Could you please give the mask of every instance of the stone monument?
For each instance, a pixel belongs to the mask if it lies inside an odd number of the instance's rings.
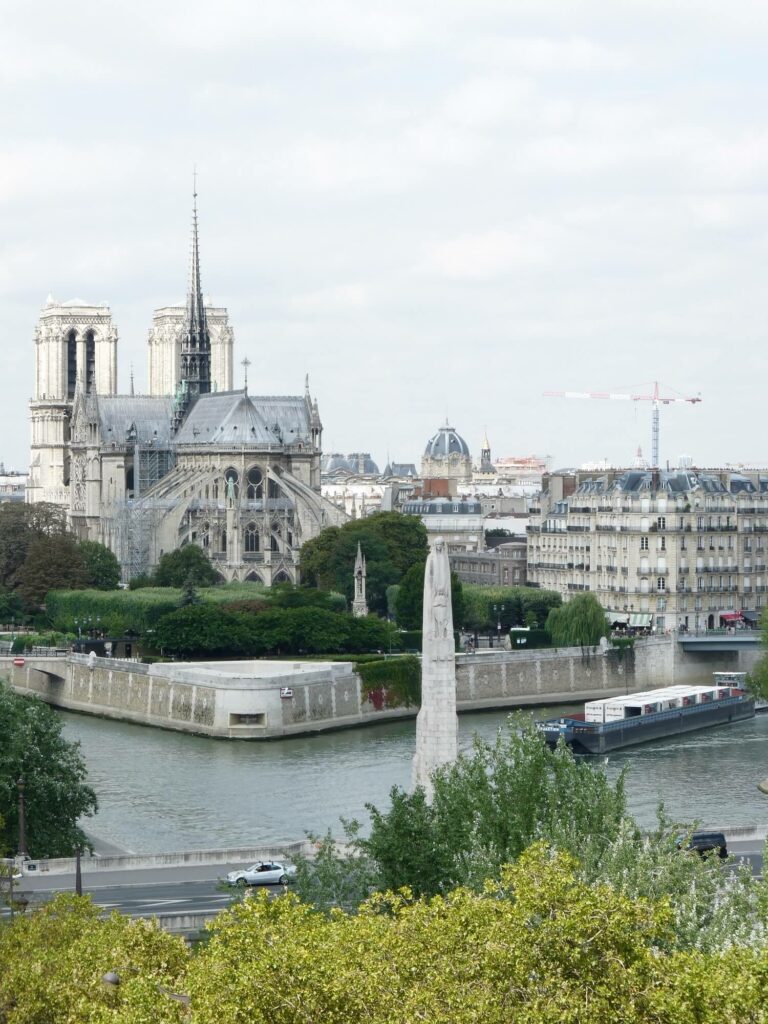
[[[433,792],[431,774],[442,765],[454,761],[457,756],[457,731],[455,653],[452,612],[450,568],[446,546],[442,538],[438,536],[428,557],[424,582],[422,653],[422,699],[416,727],[416,750],[413,763],[413,784],[424,788],[430,800]]]
[[[366,594],[366,562],[361,550],[361,545],[359,541],[354,571],[354,597],[352,607],[352,614],[356,617],[362,617],[368,615],[368,610]]]

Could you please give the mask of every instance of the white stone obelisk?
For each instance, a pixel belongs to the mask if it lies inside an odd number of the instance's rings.
[[[416,727],[416,750],[413,762],[413,784],[424,788],[430,801],[433,794],[431,775],[439,766],[456,760],[458,723],[456,708],[455,654],[452,612],[450,568],[444,540],[439,536],[429,554],[426,565],[424,583],[422,653],[422,699]]]

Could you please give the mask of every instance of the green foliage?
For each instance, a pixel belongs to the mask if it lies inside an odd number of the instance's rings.
[[[491,743],[475,738],[472,754],[461,756],[434,775],[434,802],[427,806],[419,789],[411,796],[394,787],[391,793],[391,809],[383,812],[369,805],[372,822],[370,837],[361,841],[361,847],[379,865],[386,887],[410,886],[418,895],[445,892],[458,885],[479,886],[488,877],[498,877],[503,864],[516,859],[531,842],[542,836],[559,849],[579,856],[586,867],[596,864],[612,839],[617,835],[625,814],[624,777],[611,786],[602,768],[575,759],[569,749],[562,745],[552,752],[542,741],[533,723],[518,717]],[[429,886],[421,872],[414,873],[414,866],[431,860],[436,866],[431,870]]]
[[[0,846],[18,850],[18,779],[23,775],[25,788],[27,846],[31,857],[71,856],[78,846],[87,847],[87,839],[77,823],[79,817],[95,813],[97,804],[94,792],[86,783],[87,771],[77,744],[64,740],[60,721],[52,709],[38,699],[18,696],[0,682],[0,813],[5,823],[5,831],[0,837]]]
[[[604,611],[595,595],[590,593],[582,593],[572,598],[561,607],[552,609],[548,615],[546,627],[552,638],[553,645],[559,647],[569,647],[573,646],[590,647],[597,645],[601,637],[606,635],[608,628]]]
[[[180,1022],[182,1008],[162,991],[184,991],[189,956],[182,939],[166,934],[153,922],[132,919],[114,913],[104,920],[89,898],[60,894],[39,910],[17,917],[12,927],[0,930],[0,1021],[16,1024],[103,1024],[109,1021],[137,1024],[144,1022]],[[114,991],[101,980],[109,972],[117,972],[121,982]]]
[[[347,610],[347,600],[344,595],[339,593],[314,590],[292,586],[291,584],[281,584],[271,588],[270,596],[270,605],[274,608],[304,608],[308,607],[317,608],[343,613]]]
[[[767,949],[762,938],[715,947],[680,946],[675,935],[680,921],[670,900],[651,880],[650,860],[642,872],[651,885],[647,892],[586,878],[578,860],[538,840],[484,885],[419,899],[409,890],[372,894],[353,914],[337,908],[353,907],[377,880],[370,862],[361,857],[351,864],[328,834],[318,844],[315,862],[299,860],[297,886],[319,909],[289,893],[276,899],[263,891],[233,904],[208,926],[208,940],[192,951],[151,923],[113,915],[103,920],[88,898],[63,895],[0,931],[0,1020],[9,1024],[165,1024],[189,1019],[198,1024],[304,1024],[311,1021],[326,1024],[509,1024],[764,1024],[768,993]],[[405,810],[417,849],[425,849],[421,833],[431,830],[424,801],[417,816]],[[666,850],[662,876],[671,864],[697,863],[696,885],[707,865]],[[120,985],[112,990],[101,981],[109,970],[119,973]],[[189,1010],[168,997],[169,992],[189,995]],[[430,864],[423,863],[424,889],[429,888]],[[353,828],[346,837],[353,845],[358,841]]]
[[[51,589],[81,589],[87,586],[88,579],[86,567],[78,542],[69,534],[35,536],[28,544],[25,560],[15,574],[15,586],[27,606],[40,606]]]
[[[146,573],[142,573],[131,578],[129,582],[129,590],[137,590],[153,586],[151,574]]]
[[[634,899],[609,885],[591,885],[581,879],[573,859],[537,844],[479,893],[460,888],[446,896],[414,900],[408,891],[371,897],[357,915],[314,913],[292,896],[275,900],[262,893],[233,907],[213,922],[211,937],[190,965],[188,982],[196,1024],[262,1021],[278,1024],[319,1021],[329,1024],[403,1024],[417,1020],[440,1024],[504,1024],[515,1020],[533,1024],[712,1024],[763,1022],[768,983],[763,954],[741,949],[720,954],[664,954],[673,927],[665,900]]]
[[[43,502],[34,504],[0,503],[0,586],[7,589],[14,588],[16,584],[16,574],[25,562],[29,546],[34,539],[46,536],[62,536],[68,534],[66,508]]]
[[[60,591],[49,593],[46,599],[46,607],[51,625],[60,631],[77,633],[75,621],[99,620],[101,629],[111,636],[139,635],[154,628],[157,621],[162,615],[175,610],[180,603],[181,591],[168,588],[145,588],[134,591],[110,591],[86,590],[74,592]]]
[[[504,632],[514,626],[544,626],[550,609],[562,605],[560,593],[532,587],[486,587],[463,584],[464,615],[461,623],[454,617],[454,624],[475,631],[496,631],[499,621]]]
[[[116,590],[121,574],[120,565],[114,553],[104,545],[97,542],[87,541],[81,541],[77,546],[83,561],[85,572],[85,586],[101,590]]]
[[[74,639],[74,635],[53,631],[42,633],[24,633],[15,637],[12,647],[13,654],[23,652],[39,646],[44,647],[55,647],[59,648],[69,646]]]
[[[423,588],[425,569],[425,563],[416,563],[406,572],[399,585],[396,600],[395,611],[397,624],[401,629],[418,630],[422,628]]]
[[[512,651],[521,651],[544,648],[551,646],[551,638],[548,632],[543,629],[534,629],[522,630],[514,628],[510,630],[509,636]]]
[[[359,837],[359,825],[355,822],[344,822],[346,846],[340,846],[332,836],[330,830],[322,837],[309,835],[309,839],[314,843],[315,849],[312,858],[300,855],[294,858],[297,871],[292,889],[305,903],[327,912],[336,907],[351,913],[370,896],[375,889],[378,879],[375,868],[369,859],[360,853],[349,856],[349,844],[354,844]]]
[[[417,630],[403,630],[399,631],[400,644],[402,649],[406,651],[421,651],[423,637],[421,628]]]
[[[197,603],[186,605],[160,617],[151,632],[144,635],[147,645],[154,649],[188,658],[203,658],[236,657],[246,654],[249,648],[249,638],[245,616],[228,613],[219,607]]]
[[[403,577],[397,593],[395,609],[397,622],[401,629],[418,630],[422,629],[424,578],[426,563],[417,563],[410,568]],[[454,626],[458,628],[464,619],[464,605],[463,586],[455,573],[451,573],[452,614]]]
[[[183,588],[189,579],[194,586],[206,587],[214,585],[219,577],[214,567],[201,547],[190,543],[171,552],[168,552],[161,557],[153,576],[155,586]]]
[[[23,602],[19,594],[9,590],[0,590],[0,623],[10,625],[14,623],[18,626],[25,622],[27,617],[24,609]]]
[[[358,664],[357,670],[363,683],[363,691],[369,701],[379,710],[384,707],[394,707],[419,705],[421,700],[421,664],[419,658],[407,655]]]
[[[759,699],[768,700],[768,653],[763,653],[760,659],[748,675],[747,682],[749,692]],[[762,614],[760,624],[761,634],[760,647],[762,651],[768,652],[768,615],[765,610]]]
[[[368,607],[382,615],[387,615],[387,588],[398,583],[411,566],[424,563],[428,552],[426,528],[418,517],[404,516],[397,513],[378,513],[367,518],[350,522],[341,527],[332,527],[322,531],[320,535],[303,545],[301,552],[302,579],[307,586],[339,591],[351,602],[353,595],[353,571],[359,542],[366,560]]]
[[[150,630],[144,632],[144,641],[153,649],[189,658],[226,657],[254,657],[287,654],[333,654],[341,652],[383,651],[398,647],[398,635],[387,622],[370,616],[357,619],[320,606],[269,607],[254,614],[250,608],[242,610],[237,606],[200,603],[162,615]],[[329,595],[319,595],[327,600]]]

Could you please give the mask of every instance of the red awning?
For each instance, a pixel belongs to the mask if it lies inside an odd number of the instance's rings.
[[[743,617],[741,612],[727,612],[725,613],[721,613],[720,616],[721,620],[728,621],[737,621],[742,619]]]

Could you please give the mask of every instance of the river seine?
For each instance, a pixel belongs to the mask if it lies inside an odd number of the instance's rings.
[[[415,720],[280,741],[255,743],[216,740],[62,712],[66,738],[79,741],[101,809],[85,826],[94,837],[136,853],[267,844],[299,839],[307,832],[341,834],[340,816],[367,821],[366,801],[385,809],[392,785],[409,786],[415,735]],[[608,771],[613,778],[624,763],[630,766],[627,788],[629,808],[641,825],[652,827],[660,800],[675,820],[713,825],[768,824],[768,801],[755,787],[768,773],[768,712],[746,722],[716,728],[615,753],[607,758]],[[460,748],[469,749],[474,734],[491,739],[508,718],[508,712],[465,714],[458,719]],[[553,717],[565,708],[536,709],[536,717]]]

